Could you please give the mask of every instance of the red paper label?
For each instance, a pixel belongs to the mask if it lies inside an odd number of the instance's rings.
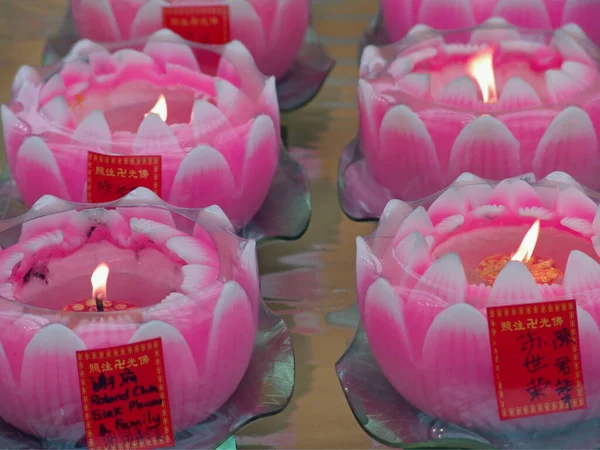
[[[586,402],[580,357],[576,304],[574,300],[487,308],[498,407],[501,420],[506,420],[586,408]]]
[[[231,41],[230,32],[229,5],[221,5],[219,6],[168,6],[163,8],[163,27],[173,31],[189,41],[206,44],[225,44]]]
[[[114,448],[126,449],[167,447],[174,445],[174,440],[168,398],[161,339],[159,338],[122,346],[77,352],[80,385],[87,444],[89,450]]]
[[[161,196],[161,173],[162,162],[160,156],[125,157],[104,155],[88,151],[88,170],[87,197],[89,203],[100,203],[114,201],[126,195],[137,187],[146,187]]]

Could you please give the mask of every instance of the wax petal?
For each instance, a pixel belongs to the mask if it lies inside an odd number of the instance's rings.
[[[453,145],[461,130],[475,118],[472,115],[465,113],[443,109],[430,109],[419,112],[419,116],[425,125],[435,145],[436,150],[442,173],[447,173],[449,160]],[[452,182],[457,175],[445,176],[445,183]]]
[[[566,60],[593,63],[590,57],[586,51],[576,39],[567,31],[560,29],[555,31],[550,44],[554,45],[561,55]]]
[[[517,0],[499,0],[491,14],[495,16],[500,16],[508,20],[510,23],[519,27],[539,29],[550,29],[551,25],[550,18],[542,0],[529,0],[525,1]]]
[[[153,33],[157,30],[161,29],[163,25],[162,12],[163,7],[169,6],[168,2],[164,0],[149,0],[139,9],[130,29],[130,38],[134,39],[151,35]]]
[[[546,72],[545,76],[547,88],[548,96],[551,101],[558,103],[567,100],[580,91],[582,87],[582,83],[565,72],[559,70],[551,69]]]
[[[43,195],[48,194],[64,199],[69,198],[65,183],[55,158],[42,139],[36,136],[33,136],[26,139],[18,152],[14,177],[24,201],[27,205],[31,205]],[[36,179],[35,183],[28,182]]]
[[[251,219],[265,200],[268,191],[276,169],[279,155],[279,147],[275,129],[269,116],[263,115],[256,118],[247,139],[242,176],[242,192],[246,193],[246,201],[239,212],[245,221]]]
[[[418,18],[417,22],[428,25],[436,29],[453,29],[468,28],[476,25],[475,19],[468,0],[454,0],[450,2],[440,2],[436,0],[422,0],[421,8],[418,14]]]
[[[276,81],[274,77],[269,77],[266,81],[263,89],[261,98],[261,102],[264,112],[272,119],[275,129],[278,130],[280,129],[280,120],[279,107],[276,86]]]
[[[533,171],[533,159],[537,148],[542,137],[558,113],[554,110],[542,109],[528,109],[530,110],[518,111],[501,115],[497,118],[505,124],[512,134],[520,143],[521,167],[524,173],[528,173]]]
[[[506,207],[502,205],[483,205],[473,209],[470,213],[470,217],[481,219],[481,218],[490,219],[495,219],[505,214]]]
[[[206,265],[196,264],[189,264],[181,268],[184,276],[181,288],[182,292],[187,295],[192,296],[196,294],[200,291],[216,282],[218,274],[218,270],[214,267]]]
[[[460,214],[447,217],[438,223],[435,227],[435,232],[439,234],[446,234],[454,232],[457,228],[463,225],[465,221],[465,216]]]
[[[470,0],[470,4],[477,24],[484,21],[492,16],[492,12],[498,0]]]
[[[250,301],[255,319],[258,321],[258,315],[261,297],[260,290],[260,281],[256,248],[256,241],[250,240],[243,246],[239,256],[240,258],[239,270],[235,270],[234,279],[245,291]]]
[[[27,83],[31,84],[34,86],[40,85],[41,79],[39,72],[30,66],[22,65],[18,70],[15,76],[12,87],[12,92],[14,96],[18,91],[20,91],[24,84]]]
[[[277,2],[277,12],[274,23],[264,28],[270,31],[266,40],[270,54],[281,55],[277,58],[270,58],[266,55],[261,63],[261,67],[264,72],[279,78],[283,76],[289,68],[295,57],[301,50],[306,32],[309,26],[311,2],[306,0],[301,1],[297,0],[281,0]]]
[[[14,268],[23,260],[25,255],[21,252],[7,250],[1,253],[0,254],[0,282],[4,283],[8,282],[11,277],[13,273]]]
[[[360,130],[359,135],[361,145],[366,153],[379,151],[379,137],[381,124],[386,113],[391,107],[390,103],[385,99],[381,97],[375,91],[370,83],[361,79],[358,83],[359,118]]]
[[[265,39],[269,39],[272,33],[270,29],[277,13],[278,1],[249,1],[255,11],[261,22],[265,35]]]
[[[39,100],[41,105],[43,105],[53,98],[57,96],[61,96],[65,95],[66,91],[65,84],[62,77],[60,73],[56,73],[46,81],[44,83],[40,91]]]
[[[215,248],[208,245],[190,236],[172,237],[166,244],[166,247],[173,252],[188,264],[199,264],[211,266],[218,266],[218,259]]]
[[[165,245],[168,240],[174,237],[184,236],[184,233],[171,226],[144,218],[131,218],[130,223],[133,239],[142,242],[154,242],[156,245],[161,246]]]
[[[203,99],[195,101],[193,108],[192,119],[192,127],[195,136],[200,142],[210,144],[216,135],[224,131],[232,128],[231,124],[225,115],[212,103]]]
[[[470,42],[473,43],[496,43],[508,40],[517,40],[522,39],[521,33],[515,29],[510,27],[508,23],[502,28],[498,28],[498,25],[489,24],[490,21],[497,21],[499,18],[494,18],[487,22],[480,28],[474,30],[471,35]],[[486,25],[491,25],[491,28],[486,28]]]
[[[139,155],[145,154],[152,155],[181,151],[178,141],[170,127],[156,114],[150,113],[144,119],[137,132],[134,145],[134,152]]]
[[[382,56],[380,51],[378,47],[374,45],[367,45],[361,54],[360,65],[360,74],[359,74],[361,78],[366,78],[382,69],[386,62],[385,58]]]
[[[453,185],[458,189],[461,194],[468,198],[470,204],[473,209],[481,206],[487,204],[493,190],[491,186],[486,181],[479,177],[470,173],[463,173],[458,177]]]
[[[533,160],[533,168],[537,177],[541,178],[549,173],[558,170],[567,172],[574,176],[581,183],[592,186],[595,181],[598,171],[597,150],[597,137],[592,123],[586,112],[576,107],[568,107],[558,114],[546,131],[540,142]]]
[[[121,75],[124,76],[129,73],[134,74],[142,70],[146,71],[149,70],[155,71],[157,67],[154,61],[151,57],[140,51],[124,48],[113,53],[113,59],[117,62],[120,67]]]
[[[245,46],[239,41],[232,41],[225,46],[217,73],[219,77],[225,79],[235,85],[233,81],[225,76],[224,70],[225,62],[229,62],[233,67],[237,78],[239,77],[241,84],[241,89],[254,95],[258,96],[263,89],[264,77],[258,70],[251,54]]]
[[[414,350],[410,341],[406,322],[404,318],[404,303],[388,282],[381,278],[372,284],[367,293],[363,321],[372,351],[383,372],[394,387],[411,403],[417,405],[424,405],[426,392],[424,389],[423,380],[424,375],[414,358]],[[427,328],[427,323],[419,321],[410,325],[413,331],[422,328]],[[390,357],[391,353],[395,357]]]
[[[121,215],[116,210],[101,208],[95,208],[93,209],[85,209],[80,211],[79,215],[87,221],[89,227],[88,240],[93,241],[109,240],[122,247],[128,247],[131,243],[131,230],[129,225]]]
[[[397,83],[397,87],[407,93],[420,97],[426,96],[430,90],[430,75],[427,73],[411,73],[401,78]]]
[[[169,202],[176,205],[186,205],[196,207],[202,207],[217,204],[227,211],[230,194],[235,191],[235,183],[225,158],[216,149],[206,146],[198,146],[187,155],[181,164],[176,174]]]
[[[393,60],[387,68],[388,73],[392,76],[397,79],[404,77],[412,71],[414,67],[413,61],[408,57],[402,57]]]
[[[444,302],[451,304],[460,303],[464,302],[468,283],[460,257],[454,253],[449,253],[434,261],[419,280],[410,295],[409,302],[413,299],[426,302],[430,300]]]
[[[252,308],[249,299],[239,284],[229,280],[225,285],[216,305],[209,338],[206,363],[207,385],[213,388],[206,395],[206,401],[211,413],[222,405],[233,393],[239,384],[250,362],[252,352],[254,345],[256,330]],[[230,330],[237,330],[233,334]]]
[[[413,232],[400,241],[397,245],[391,247],[391,252],[386,253],[383,257],[380,273],[383,278],[389,281],[393,285],[402,287],[404,289],[411,289],[417,282],[419,278],[427,269],[431,263],[429,247],[423,235],[418,232]]]
[[[0,341],[0,388],[3,393],[3,400],[0,404],[0,417],[1,417],[10,422],[13,415],[19,415],[19,411],[14,409],[22,405],[15,404],[17,399],[14,398],[17,390],[16,385],[6,353]]]
[[[106,53],[107,51],[101,44],[92,41],[88,39],[83,39],[76,42],[73,46],[69,52],[64,58],[65,62],[70,64],[78,61],[80,62],[87,57],[92,54],[98,52],[102,52]]]
[[[570,229],[583,236],[589,237],[593,234],[592,225],[590,222],[584,219],[569,217],[565,217],[560,220],[560,224],[566,228]]]
[[[1,114],[5,147],[6,155],[11,172],[11,173],[15,173],[16,160],[17,152],[23,143],[24,139],[30,134],[30,130],[28,126],[16,117],[12,111],[5,105],[1,105]]]
[[[375,234],[376,239],[372,246],[376,255],[381,255],[379,250],[378,241],[382,241],[386,238],[390,238],[394,237],[398,229],[404,221],[413,211],[413,207],[406,203],[400,200],[393,199],[389,201],[381,215]],[[384,246],[383,251],[388,246]]]
[[[84,434],[76,353],[86,349],[85,345],[73,331],[61,324],[51,324],[37,332],[24,350],[21,377],[21,394],[28,419],[28,431],[32,434],[50,439],[54,438],[74,442]]]
[[[498,415],[488,327],[486,318],[472,306],[465,304],[457,304],[448,308],[436,317],[427,334],[423,349],[422,371],[425,381],[423,388],[428,395],[427,413],[443,420],[458,420],[470,427],[497,421]]]
[[[73,115],[72,111],[64,97],[59,96],[52,99],[44,106],[40,110],[40,115],[51,123],[59,127],[66,127],[73,123]]]
[[[357,237],[356,240],[357,253],[356,258],[356,277],[358,305],[361,316],[363,315],[365,298],[368,289],[375,281],[383,269],[382,263],[373,253],[370,247],[362,237]]]
[[[169,227],[175,228],[176,226],[172,214],[167,210],[149,206],[142,206],[140,207],[118,207],[117,212],[123,217],[125,221],[131,224],[131,220],[143,220],[147,219],[148,221],[166,225]],[[131,225],[133,233],[134,225]]]
[[[190,47],[185,43],[152,41],[151,39],[144,48],[144,52],[153,58],[155,62],[165,70],[167,64],[179,65],[195,71],[200,71],[196,57]]]
[[[575,24],[581,29],[590,40],[596,43],[600,43],[600,35],[595,18],[600,15],[600,5],[595,2],[591,2],[587,0],[567,0],[564,9],[562,17],[562,24],[570,24],[563,27],[563,31]]]
[[[542,205],[542,201],[537,193],[531,185],[525,181],[518,179],[508,179],[500,182],[494,189],[488,201],[490,204],[506,206],[507,210],[514,212],[518,212],[520,208],[533,207]]]
[[[167,77],[171,77],[178,80],[179,83],[184,84],[197,91],[199,96],[204,94],[210,97],[214,97],[216,94],[214,83],[214,78],[196,70],[179,65],[168,63],[166,66],[166,73]]]
[[[433,230],[433,225],[430,217],[423,206],[419,206],[403,221],[396,234],[393,241],[394,245],[414,231],[417,231],[424,235],[426,235]]]
[[[492,287],[488,301],[488,306],[499,306],[524,303],[533,303],[542,301],[543,299],[537,284],[530,272],[523,263],[516,261],[509,261],[506,265],[499,273]]]
[[[577,300],[578,304],[586,308],[595,305],[600,299],[600,292],[598,289],[600,286],[600,266],[597,261],[581,251],[576,250],[572,250],[569,255],[565,271],[563,284],[565,291],[565,295],[569,298],[573,298]]]
[[[235,2],[234,6],[230,7],[231,39],[243,42],[253,56],[255,61],[260,65],[266,60],[266,44],[265,33],[257,13],[249,2]],[[243,74],[243,72],[238,73]]]
[[[566,73],[574,79],[580,82],[584,86],[589,86],[598,75],[598,71],[595,66],[589,64],[572,61],[564,61],[561,66],[561,70]]]
[[[454,177],[463,172],[472,172],[484,178],[499,180],[522,173],[519,151],[519,143],[504,124],[492,116],[481,116],[470,123],[460,132],[453,146],[449,162],[449,171]]]
[[[437,224],[444,219],[450,216],[457,215],[457,214],[466,215],[470,208],[469,200],[456,189],[452,187],[450,187],[443,192],[433,203],[428,210],[429,215],[433,224]]]
[[[382,0],[380,4],[383,19],[391,42],[395,42],[405,37],[406,33],[414,23],[414,20],[418,11],[418,4],[414,2],[410,1]]]
[[[588,402],[588,412],[591,414],[597,414],[600,404],[600,383],[599,379],[600,373],[600,361],[597,357],[597,349],[600,344],[600,337],[599,324],[600,316],[597,309],[588,311],[578,305],[577,309],[578,331],[578,335],[581,353],[581,363],[583,379],[585,383],[585,391]]]
[[[379,153],[370,152],[367,156],[369,163],[375,177],[385,185],[389,187],[397,198],[409,200],[420,199],[434,192],[442,183],[442,177],[433,142],[425,126],[418,115],[402,104],[390,110],[385,116],[381,127]],[[397,183],[398,178],[402,179],[403,183]]]
[[[445,87],[436,98],[440,103],[465,108],[471,108],[479,102],[478,95],[479,89],[471,78],[467,76],[463,76],[455,79]]]
[[[215,81],[216,93],[216,102],[218,107],[229,119],[231,123],[235,126],[245,123],[249,114],[256,110],[256,104],[244,93],[227,81],[218,79]]]
[[[172,421],[175,430],[181,431],[203,419],[206,415],[204,410],[198,407],[202,400],[201,392],[203,387],[208,391],[215,386],[203,386],[199,378],[198,370],[188,344],[179,331],[171,325],[160,321],[151,321],[141,326],[131,338],[129,343],[133,343],[157,338],[161,338],[162,343],[166,380]]]
[[[112,42],[121,40],[122,37],[110,4],[110,0],[80,0],[79,9],[77,16],[77,25],[80,30],[85,30],[86,37],[91,40],[101,42]]]
[[[102,111],[96,110],[87,115],[81,122],[73,134],[72,140],[74,145],[82,145],[91,149],[101,150],[102,153],[109,153],[111,148],[111,130]]]
[[[105,319],[82,320],[74,330],[75,334],[82,340],[87,349],[99,349],[116,346],[120,346],[129,341],[129,340],[137,330],[137,326],[129,316],[118,316]]]
[[[503,88],[498,101],[499,105],[502,109],[511,110],[523,108],[536,107],[541,106],[541,101],[532,87],[520,77],[513,77],[507,81]]]

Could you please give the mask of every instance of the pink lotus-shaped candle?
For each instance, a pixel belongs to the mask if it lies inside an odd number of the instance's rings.
[[[466,0],[381,0],[381,16],[388,38],[392,42],[402,39],[415,24],[422,24],[441,30],[448,30],[475,26],[492,17],[500,17],[519,27],[534,29],[550,29],[573,23],[581,27],[596,44],[600,45],[600,32],[595,19],[600,13],[600,3],[593,0]]]
[[[228,26],[230,39],[241,41],[251,52],[258,66],[263,73],[280,78],[289,70],[300,50],[309,26],[310,16],[310,0],[241,0],[235,1],[211,0],[70,0],[76,26],[81,37],[104,43],[114,43],[130,41],[150,35],[163,27],[163,10],[171,8],[190,8],[190,21],[195,10],[217,6],[224,6],[228,8]]]
[[[201,210],[179,210],[165,203],[147,189],[139,188],[106,209],[74,204],[48,196],[41,198],[26,215],[4,222],[0,228],[0,239],[3,249],[0,254],[0,418],[22,431],[43,438],[75,442],[84,436],[83,415],[79,390],[76,351],[111,347],[161,337],[171,414],[175,431],[180,431],[203,420],[223,405],[236,389],[248,366],[253,349],[260,304],[255,242],[238,239],[230,222],[217,206]],[[109,267],[105,305],[114,305],[103,312],[78,312],[92,295],[90,277],[103,262]]]
[[[78,202],[97,202],[118,199],[137,185],[150,188],[172,205],[195,208],[218,204],[239,229],[254,216],[265,199],[276,169],[280,152],[279,115],[274,78],[265,78],[257,69],[248,50],[237,40],[221,47],[193,46],[168,30],[162,30],[151,36],[142,51],[127,49],[110,52],[98,45],[82,40],[59,67],[46,76],[29,67],[22,67],[15,78],[11,103],[1,108],[8,163],[20,193],[28,207],[45,194]],[[161,158],[158,164],[146,165]],[[214,73],[215,60],[219,66]],[[202,61],[210,61],[205,68]]]
[[[384,374],[399,393],[413,405],[431,416],[469,428],[498,432],[523,432],[550,431],[600,416],[600,361],[597,357],[600,346],[600,211],[581,186],[565,173],[555,172],[537,184],[531,185],[519,179],[508,179],[494,185],[470,174],[464,174],[426,208],[393,199],[386,208],[375,233],[367,239],[357,238],[357,288],[360,313],[372,351]],[[587,401],[587,409],[506,421],[500,421],[497,402],[486,307],[534,303],[575,298],[579,328],[580,358]],[[530,233],[538,229],[537,239]]]
[[[600,130],[599,84],[597,61],[590,55],[595,49],[578,28],[571,26],[551,33],[522,31],[493,20],[478,28],[442,34],[417,26],[405,41],[385,47],[366,47],[362,57],[358,90],[360,114],[359,146],[365,158],[354,163],[365,167],[353,169],[368,172],[388,197],[411,201],[421,199],[444,188],[463,172],[470,172],[482,177],[495,180],[532,173],[538,180],[554,171],[564,171],[591,188],[600,190],[598,134]],[[448,37],[461,38],[451,43]]]

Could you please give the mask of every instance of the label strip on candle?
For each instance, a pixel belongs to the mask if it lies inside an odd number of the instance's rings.
[[[587,407],[580,353],[576,304],[574,300],[560,301],[487,308],[489,330],[499,415],[501,420],[507,420],[583,409]]]
[[[167,6],[163,8],[163,27],[171,30],[190,41],[205,44],[215,44],[217,45],[229,43],[231,39],[230,32],[230,18],[228,5],[221,5],[217,6]]]
[[[161,338],[115,347],[77,352],[78,368],[87,445],[90,450],[112,448],[162,448],[174,445],[174,439],[170,413]]]
[[[87,197],[88,203],[99,203],[115,201],[138,187],[144,187],[149,189],[161,196],[162,161],[160,156],[151,156],[127,157],[104,155],[88,151],[88,166]]]

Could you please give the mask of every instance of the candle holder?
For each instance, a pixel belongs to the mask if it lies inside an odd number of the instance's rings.
[[[249,226],[262,233],[296,237],[306,228],[310,213],[308,179],[301,166],[292,159],[281,144],[279,112],[274,77],[265,78],[257,69],[248,50],[237,41],[221,46],[191,44],[169,30],[161,30],[142,43],[141,50],[126,49],[111,51],[88,41],[80,41],[69,55],[57,65],[36,70],[24,65],[15,76],[11,104],[1,107],[7,160],[18,191],[27,207],[46,194],[77,202],[104,202],[118,199],[137,186],[148,187],[174,206],[194,208],[217,204],[225,211],[238,231]],[[282,215],[288,221],[280,227]]]
[[[111,348],[161,337],[168,400],[176,448],[215,448],[248,421],[281,411],[288,403],[293,387],[294,360],[290,335],[283,321],[266,307],[260,297],[255,243],[236,236],[232,225],[220,208],[186,209],[170,206],[144,187],[137,189],[118,201],[99,205],[73,203],[45,195],[24,215],[0,222],[2,293],[0,300],[0,370],[1,376],[0,445],[5,448],[72,448],[84,439],[84,415],[78,377],[78,351],[95,350],[109,352]],[[89,279],[92,274],[93,296],[103,298],[104,312],[96,311]],[[100,268],[107,266],[102,285],[96,285]]]
[[[464,171],[489,179],[500,180],[508,177],[523,176],[529,180],[541,179],[553,171],[565,171],[589,188],[600,190],[597,174],[600,169],[598,142],[600,126],[600,79],[598,75],[599,50],[574,26],[569,25],[553,32],[518,29],[499,19],[494,19],[476,28],[443,32],[417,27],[403,41],[381,48],[370,46],[363,52],[358,89],[360,120],[359,135],[345,150],[340,162],[339,181],[342,207],[349,216],[356,219],[378,218],[388,200],[395,198],[410,202],[422,199],[446,187]]]
[[[246,0],[230,3],[217,0],[167,1],[139,0],[73,0],[62,26],[56,35],[48,40],[44,54],[44,63],[48,64],[64,56],[79,39],[93,40],[111,49],[130,48],[165,26],[191,41],[210,44],[224,44],[234,40],[240,41],[248,48],[262,73],[276,77],[279,103],[282,110],[289,111],[302,107],[317,94],[335,63],[321,43],[310,23],[311,0]]]
[[[410,203],[394,200],[388,204],[375,232],[367,238],[357,238],[357,284],[358,306],[362,323],[350,348],[337,364],[338,376],[357,419],[367,432],[386,444],[403,448],[417,446],[452,448],[591,448],[599,445],[597,429],[600,419],[600,366],[595,356],[600,348],[599,315],[600,275],[598,236],[600,194],[586,189],[565,173],[555,172],[533,185],[517,178],[493,182],[468,174],[461,175],[445,192],[421,202]],[[533,336],[546,328],[562,330],[558,320],[539,319],[540,328],[533,328],[535,318],[524,320],[523,331],[517,328],[519,314],[555,312],[567,315],[566,300],[575,301],[570,312],[573,341],[578,346],[573,373],[585,398],[581,408],[564,396],[566,403],[552,399],[560,374],[547,385],[548,409],[513,408],[503,403],[523,393],[524,405],[536,400],[526,379],[522,385],[513,381],[523,375],[525,379],[546,376],[543,371],[529,374],[530,365],[521,365],[521,357],[528,361],[529,350],[519,333]],[[540,356],[549,363],[543,370],[555,370],[551,357],[563,347],[540,339]],[[498,342],[517,337],[514,353],[506,357]],[[509,379],[499,371],[510,368],[514,379]]]
[[[371,27],[365,31],[362,45],[383,45],[403,39],[413,27],[419,24],[439,30],[449,30],[476,26],[491,18],[501,18],[516,26],[529,29],[555,29],[568,24],[574,24],[582,28],[589,37],[596,45],[600,45],[600,33],[592,18],[600,13],[600,6],[597,2],[582,0],[534,0],[523,3],[507,0],[486,0],[472,3],[468,0],[418,0],[411,2],[400,0],[381,0],[377,17]]]

